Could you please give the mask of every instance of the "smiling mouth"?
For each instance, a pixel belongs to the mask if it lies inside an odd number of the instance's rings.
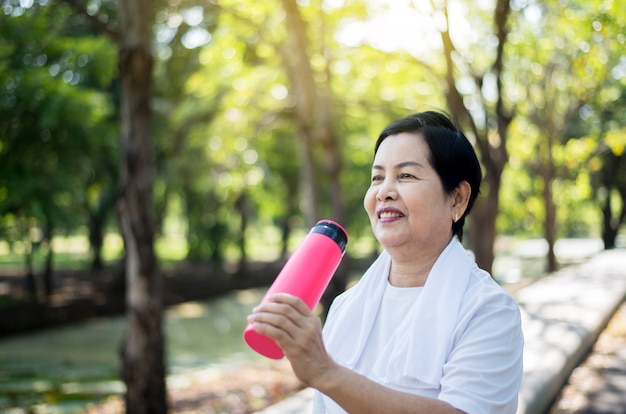
[[[378,214],[379,219],[383,219],[396,218],[404,217],[404,215],[398,212],[385,211]]]

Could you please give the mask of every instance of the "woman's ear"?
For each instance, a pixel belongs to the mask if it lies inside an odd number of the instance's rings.
[[[453,216],[457,218],[453,221],[456,221],[463,216],[467,208],[469,201],[471,193],[471,188],[470,184],[466,181],[462,181],[453,191],[452,196],[452,204]]]

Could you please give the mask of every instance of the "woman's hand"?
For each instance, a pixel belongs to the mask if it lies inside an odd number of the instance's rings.
[[[323,379],[324,375],[328,375],[336,365],[327,353],[323,343],[321,322],[319,318],[313,314],[304,302],[299,297],[282,293],[271,297],[268,303],[263,304],[253,309],[253,313],[248,318],[248,322],[252,323],[255,331],[276,341],[289,361],[296,376],[305,384],[313,387]]]
[[[428,398],[394,390],[386,387],[337,364],[326,352],[322,338],[321,322],[298,297],[287,294],[278,294],[271,297],[269,302],[254,308],[248,320],[257,332],[273,339],[279,344],[289,361],[296,376],[306,385],[317,389],[334,400],[348,412],[365,413],[396,413],[459,413],[447,403],[433,398]]]

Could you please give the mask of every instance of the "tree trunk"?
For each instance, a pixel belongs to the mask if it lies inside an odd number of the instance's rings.
[[[602,238],[604,247],[604,249],[611,249],[615,248],[615,244],[617,235],[617,229],[612,225],[613,219],[612,213],[611,202],[610,197],[607,197],[603,204],[602,210],[603,222]]]
[[[53,258],[54,254],[53,249],[53,229],[52,220],[47,212],[44,213],[46,222],[45,225],[43,245],[44,243],[47,248],[43,276],[44,294],[46,303],[49,303],[53,292]]]
[[[32,304],[38,304],[38,296],[36,280],[34,271],[33,260],[33,255],[34,251],[33,244],[29,242],[30,246],[25,256],[26,276],[26,284],[29,295],[30,300]]]
[[[477,264],[488,272],[492,271],[496,233],[496,220],[499,209],[499,195],[501,176],[508,159],[506,144],[509,126],[514,115],[505,108],[501,77],[503,69],[504,49],[509,33],[507,23],[510,12],[510,0],[498,0],[494,12],[494,32],[498,39],[498,45],[494,62],[489,73],[496,78],[498,97],[495,110],[490,113],[488,104],[483,105],[489,119],[485,119],[486,128],[478,128],[456,85],[457,73],[453,57],[455,50],[449,31],[445,30],[441,32],[446,68],[445,80],[446,86],[446,99],[452,116],[470,138],[473,136],[479,149],[479,155],[485,170],[485,178],[481,197],[477,200],[468,222],[469,247],[474,253]],[[478,85],[482,84],[485,75],[481,76],[473,75]],[[489,124],[496,125],[496,131],[488,129]],[[447,7],[442,10],[447,18],[448,14]]]
[[[556,206],[553,198],[552,189],[552,184],[555,178],[554,167],[554,162],[552,154],[552,146],[553,139],[548,137],[545,150],[546,159],[541,168],[541,174],[543,181],[542,197],[543,197],[545,213],[544,236],[548,244],[547,261],[547,271],[552,272],[556,271],[558,266],[554,250],[556,239]]]
[[[97,206],[93,210],[86,202],[86,209],[89,214],[89,220],[88,224],[90,249],[92,253],[92,259],[91,270],[101,270],[104,265],[102,257],[102,249],[104,242],[106,220],[120,195],[118,190],[107,190],[99,199]]]
[[[299,134],[298,147],[300,155],[299,157],[301,161],[299,172],[300,184],[299,182],[300,202],[300,211],[304,214],[305,227],[312,227],[316,221],[320,216],[320,201],[318,185],[317,172],[313,151],[314,139],[310,136],[311,131],[306,129],[303,125],[298,125]]]
[[[295,111],[301,163],[300,174],[301,209],[305,216],[305,224],[308,228],[313,225],[320,215],[320,205],[316,165],[314,156],[316,112],[316,89],[313,70],[310,63],[307,51],[308,45],[304,23],[300,15],[297,4],[294,0],[282,0],[286,19],[287,36],[282,55],[285,68],[292,88],[292,93],[296,99]]]
[[[482,268],[491,273],[493,262],[495,257],[494,248],[496,236],[496,219],[499,209],[499,200],[500,178],[494,178],[491,174],[487,173],[483,185],[483,195],[477,199],[467,223],[468,227],[467,238],[468,244],[474,255],[477,264]]]
[[[164,342],[162,324],[162,280],[154,250],[154,238],[155,228],[152,196],[154,165],[151,130],[152,55],[152,27],[154,11],[153,0],[127,0],[120,3],[120,49],[119,60],[122,91],[121,113],[122,119],[122,171],[123,195],[119,203],[121,227],[124,234],[126,255],[127,307],[128,328],[122,352],[123,366],[123,377],[127,388],[125,398],[126,412],[132,414],[165,414],[167,410],[164,355]]]
[[[618,156],[609,150],[604,157],[604,165],[600,173],[601,187],[606,191],[602,201],[602,214],[603,220],[602,237],[605,249],[611,249],[616,247],[616,239],[621,225],[626,217],[626,176],[622,164],[626,157],[623,155]],[[614,216],[612,205],[612,199],[611,194],[615,189],[620,196],[622,204],[621,212]]]
[[[316,175],[317,167],[314,156],[314,148],[320,145],[323,153],[325,170],[328,180],[328,198],[331,209],[331,218],[340,223],[345,223],[346,215],[340,176],[342,168],[341,157],[334,119],[332,90],[328,85],[331,78],[330,70],[326,69],[326,83],[322,85],[316,82],[307,51],[309,47],[305,24],[300,14],[295,0],[283,0],[283,5],[286,13],[287,37],[283,58],[287,72],[297,98],[296,113],[303,163],[301,168],[303,197],[303,208],[308,226],[312,226],[316,220],[320,219],[320,202],[318,198],[318,181]],[[321,302],[325,312],[336,295],[343,292],[346,287],[349,267],[347,257],[332,279],[330,285]]]
[[[53,260],[54,254],[52,241],[51,236],[47,241],[47,248],[45,264],[43,277],[44,283],[44,287],[45,299],[47,303],[49,303],[54,289],[53,284]]]
[[[235,204],[235,208],[239,212],[240,220],[239,233],[237,243],[239,248],[240,256],[237,274],[238,278],[245,278],[247,269],[246,266],[247,262],[246,233],[250,216],[250,204],[245,188],[239,196]]]
[[[104,223],[96,217],[92,215],[89,222],[89,236],[90,246],[92,253],[92,258],[91,269],[95,271],[103,269],[102,248],[104,240]]]

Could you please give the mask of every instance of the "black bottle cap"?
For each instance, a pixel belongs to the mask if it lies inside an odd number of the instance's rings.
[[[322,234],[327,236],[337,243],[340,248],[342,252],[344,252],[348,241],[348,236],[346,231],[338,224],[330,220],[321,220],[311,229],[309,233],[317,233]]]

